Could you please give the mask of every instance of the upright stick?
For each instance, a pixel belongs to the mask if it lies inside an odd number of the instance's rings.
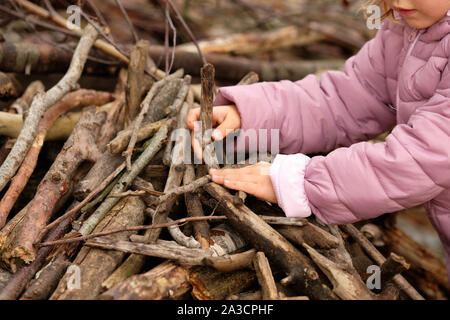
[[[214,93],[214,85],[215,71],[214,66],[210,64],[206,64],[201,70],[201,84],[202,92],[201,107],[200,118],[202,125],[202,139],[201,143],[202,149],[202,156],[208,168],[219,168],[212,141],[212,121]]]

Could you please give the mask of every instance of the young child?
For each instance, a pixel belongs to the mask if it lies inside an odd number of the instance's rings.
[[[342,224],[374,218],[382,214],[424,204],[431,222],[438,232],[446,253],[448,278],[450,279],[450,23],[450,0],[385,0],[374,2],[385,9],[385,18],[375,38],[364,45],[357,55],[347,60],[344,71],[328,71],[318,78],[312,74],[299,81],[264,82],[245,86],[224,87],[219,90],[213,109],[214,137],[220,141],[231,130],[279,129],[279,153],[272,164],[262,162],[240,169],[210,170],[213,181],[234,190],[242,190],[259,198],[277,203],[288,217],[306,217],[313,213],[326,224]],[[386,138],[384,143],[364,142],[392,128],[392,132]],[[188,125],[192,130],[199,117],[199,109],[192,109],[188,117]],[[310,158],[306,154],[329,152],[327,156],[317,156]]]

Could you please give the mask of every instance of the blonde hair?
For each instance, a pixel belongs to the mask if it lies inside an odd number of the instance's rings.
[[[388,6],[384,0],[370,0],[365,3],[361,9],[364,10],[365,13],[367,13],[366,8],[371,5],[376,5],[380,7],[382,12],[382,16],[381,17],[382,19],[389,18],[395,21],[394,15],[393,14],[393,10]]]

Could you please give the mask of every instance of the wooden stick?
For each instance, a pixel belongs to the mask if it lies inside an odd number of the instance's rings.
[[[199,217],[204,216],[202,205],[200,199],[192,192],[186,192],[184,196],[185,196],[185,200],[187,211],[189,217]],[[210,245],[209,224],[205,221],[201,222],[197,222],[193,223],[193,227],[196,240],[200,243],[203,249],[209,249]],[[183,180],[184,186],[191,184],[195,179],[195,170],[193,164],[187,164],[186,167],[185,174]]]
[[[132,300],[154,300],[181,299],[187,297],[192,287],[189,281],[189,276],[188,269],[170,261],[165,261],[145,273],[134,276],[116,285],[100,295],[97,299]]]
[[[237,207],[233,204],[232,195],[223,187],[214,183],[210,183],[203,187],[210,195],[219,200],[232,226],[250,243],[258,250],[262,251],[284,271],[289,277],[283,282],[288,285],[288,283],[295,284],[295,289],[301,294],[305,294],[315,299],[337,299],[331,291],[321,280],[311,261],[246,206],[244,205]]]
[[[321,253],[304,243],[303,245],[307,250],[312,259],[321,269],[333,285],[333,292],[342,299],[347,300],[374,300],[378,298],[369,290],[366,284],[361,279],[358,273],[353,266],[352,260],[345,246],[344,240],[337,226],[333,225],[329,225],[330,232],[338,239],[338,246]]]
[[[39,124],[37,135],[26,156],[20,168],[15,176],[12,180],[10,186],[0,202],[0,228],[3,226],[9,213],[23,189],[27,183],[36,166],[39,154],[44,142],[45,136],[55,120],[62,114],[69,110],[83,106],[92,105],[102,105],[106,103],[111,99],[111,95],[108,93],[89,90],[79,90],[68,94],[62,98],[59,102],[54,105],[47,110]]]
[[[202,300],[224,300],[227,296],[239,293],[247,289],[256,283],[256,276],[254,271],[249,269],[241,269],[225,273],[218,272],[214,269],[197,266],[191,269],[189,276],[189,280],[192,285],[192,295],[195,299]]]
[[[102,290],[108,290],[112,288],[118,284],[132,276],[137,274],[141,271],[144,266],[147,257],[143,255],[131,254],[106,280],[102,284]]]
[[[131,184],[134,179],[143,169],[153,157],[161,148],[164,141],[167,137],[171,123],[166,123],[151,140],[150,144],[133,164],[133,165],[130,171],[123,175],[118,184],[113,188],[112,193],[116,193],[123,192]],[[95,227],[106,215],[109,211],[119,200],[118,198],[109,198],[104,201],[88,219],[84,223],[79,232],[83,235],[89,235]]]
[[[125,167],[125,163],[123,163],[94,190],[82,201],[76,206],[72,209],[68,211],[63,215],[59,217],[43,229],[40,235],[36,241],[36,243],[39,243],[47,232],[63,221],[72,217],[88,203],[92,199],[102,190],[106,188],[116,177]]]
[[[85,198],[94,190],[106,179],[121,165],[126,161],[122,156],[118,155],[113,155],[106,151],[103,154],[92,167],[88,173],[78,184],[75,188],[74,192],[74,196],[77,200],[81,201]]]
[[[109,152],[113,154],[118,154],[127,148],[128,143],[129,143],[132,132],[131,130],[123,130],[117,134],[117,135],[113,140],[108,143],[107,147]],[[165,119],[154,122],[148,124],[144,124],[139,130],[136,142],[139,142],[149,138],[155,134],[161,127],[163,125],[169,120],[166,117]]]
[[[67,268],[71,263],[67,257],[63,255],[57,255],[52,261],[39,272],[39,276],[31,281],[30,285],[20,299],[21,300],[47,300],[48,298],[55,289],[59,281],[65,273]]]
[[[27,284],[33,277],[40,268],[41,268],[52,249],[51,247],[39,249],[37,253],[36,258],[32,263],[18,270],[10,280],[7,285],[0,293],[0,300],[13,300],[18,298],[23,290]],[[61,237],[65,234],[68,229],[71,221],[67,220],[61,224],[50,232],[46,240],[52,241]]]
[[[60,281],[57,288],[50,298],[52,300],[83,300],[95,298],[101,291],[103,281],[120,265],[126,255],[121,252],[93,249],[84,245],[73,262],[80,270],[80,289],[75,289],[68,287],[68,278],[71,274],[66,274]],[[128,197],[121,200],[109,213],[107,217],[96,227],[95,232],[99,232],[142,224],[145,217],[144,212],[145,204],[139,197]],[[122,241],[128,238],[133,232],[111,235],[109,239],[116,241]]]
[[[201,247],[201,244],[191,236],[186,236],[180,229],[178,225],[174,225],[170,227],[169,226],[168,230],[173,239],[179,244],[184,246],[188,248],[196,248]],[[149,230],[147,230],[146,234],[142,236],[134,236],[139,239],[130,239],[131,241],[135,241],[145,243],[149,242]],[[156,210],[151,209],[153,208],[148,207],[145,211],[149,214],[153,221],[157,214]],[[152,185],[150,183],[146,183],[149,185],[144,190],[150,194],[152,194],[155,192]],[[145,196],[144,200],[148,203],[154,202],[155,200]],[[170,218],[166,216],[166,222],[170,223],[174,221]]]
[[[128,73],[126,91],[126,104],[127,108],[125,109],[126,119],[125,123],[128,124],[134,119],[139,112],[139,105],[146,86],[143,85],[145,78],[144,70],[145,70],[149,53],[150,43],[145,40],[140,41],[132,48],[130,56],[130,63],[128,69]]]
[[[200,117],[202,128],[202,139],[201,143],[203,159],[208,168],[219,168],[218,161],[214,150],[214,146],[212,142],[212,119],[215,84],[214,80],[215,76],[215,71],[214,66],[210,64],[207,64],[201,68],[201,77],[202,93]]]
[[[271,270],[269,263],[266,257],[263,252],[257,252],[253,260],[253,265],[255,269],[257,278],[259,283],[261,287],[262,295],[262,300],[277,300],[279,297],[277,288]]]
[[[11,237],[11,234],[14,229],[20,225],[24,218],[30,203],[29,203],[17,213],[16,212],[15,216],[10,219],[0,231],[0,253],[4,248],[4,246],[7,241],[7,239]]]
[[[30,147],[37,133],[39,122],[46,109],[57,102],[68,92],[76,87],[91,47],[97,36],[97,32],[92,27],[88,26],[78,45],[73,56],[72,63],[64,77],[52,88],[45,94],[37,94],[33,100],[29,113],[25,121],[24,126],[13,148],[8,156],[5,160],[0,168],[0,192],[10,180],[18,169]]]
[[[164,187],[164,193],[166,193],[173,189],[177,188],[181,185],[185,169],[185,149],[187,141],[187,137],[186,134],[181,134],[176,140],[173,149],[173,155],[166,183]],[[175,202],[176,198],[169,198],[168,201],[163,202],[157,207],[158,215],[157,213],[152,221],[152,225],[160,224],[166,222],[169,214]],[[188,102],[184,103],[183,107],[177,118],[177,129],[185,130],[187,125],[186,123],[187,111],[192,105],[192,97],[188,95],[189,99]],[[153,243],[158,239],[161,229],[152,229],[146,233],[149,243]],[[182,131],[186,133],[186,130]]]
[[[394,225],[390,225],[388,219],[384,224],[385,227],[381,230],[383,234],[382,238],[385,243],[383,247],[383,252],[393,252],[403,257],[411,266],[409,270],[405,272],[411,284],[427,299],[438,299],[447,298],[450,287],[447,274],[445,261],[423,245],[418,243],[403,231]],[[392,220],[396,216],[389,215],[386,219],[391,218]],[[425,208],[421,208],[424,214]]]
[[[121,198],[129,196],[142,196],[146,194],[146,192],[142,190],[136,191],[129,190],[124,192],[118,193],[111,193],[106,197]]]
[[[81,35],[81,30],[74,24],[58,15],[53,15],[46,10],[26,0],[13,0],[17,3],[30,12],[39,16],[45,19],[49,20],[62,27],[66,29],[70,28],[72,31],[78,35]],[[129,59],[121,53],[113,46],[104,41],[99,39],[95,41],[94,46],[98,48],[104,52],[118,59],[127,64],[129,63]]]
[[[8,250],[13,258],[17,258],[28,264],[35,259],[36,250],[33,245],[48,221],[59,199],[69,190],[69,186],[78,167],[83,161],[88,160],[93,161],[97,160],[100,154],[95,143],[98,134],[101,126],[105,119],[105,113],[96,113],[95,107],[90,107],[84,112],[82,117],[73,132],[71,136],[66,142],[62,150],[40,184],[32,201],[25,217],[22,232],[16,237],[13,245]]]
[[[141,104],[141,110],[133,125],[133,129],[128,146],[126,150],[122,155],[126,157],[127,169],[128,171],[131,170],[131,158],[135,144],[136,144],[137,140],[138,133],[145,116],[146,116],[150,107],[152,100],[160,89],[167,84],[168,81],[174,78],[177,78],[179,74],[175,73],[155,83],[151,88],[147,94],[145,98]]]
[[[160,196],[158,200],[158,204],[160,204],[170,200],[172,200],[178,196],[189,192],[192,192],[205,185],[211,181],[211,177],[208,175],[205,176],[200,178],[186,185],[171,189],[165,192],[163,196]]]
[[[394,253],[391,252],[388,258],[381,266],[381,275],[382,283],[385,284],[398,274],[409,269],[411,267],[410,266],[403,257],[399,256]]]
[[[343,230],[352,236],[363,248],[371,258],[373,258],[378,265],[382,265],[386,260],[383,256],[373,245],[357,228],[350,224],[340,226]],[[396,284],[409,296],[414,300],[425,300],[407,281],[403,276],[397,274],[393,279]]]
[[[325,39],[325,36],[319,33],[290,25],[278,29],[261,32],[254,32],[233,34],[228,36],[220,37],[210,40],[201,41],[198,43],[201,49],[204,54],[214,53],[225,54],[243,55],[256,54],[294,46],[303,46],[320,41]],[[176,47],[185,51],[196,52],[195,44],[190,43],[185,43]]]
[[[281,224],[275,226],[276,230],[287,239],[293,243],[302,246],[305,242],[312,247],[316,248],[325,249],[329,249],[336,248],[339,244],[338,239],[329,233],[313,224],[308,221],[304,226],[300,227],[292,226]],[[265,220],[266,222],[271,223],[270,221]]]
[[[250,250],[240,253],[226,255],[222,256],[214,257],[208,257],[204,259],[205,265],[212,267],[217,270],[221,272],[228,272],[235,271],[241,269],[247,268],[251,268],[256,252],[255,248]]]
[[[198,45],[197,41],[194,35],[187,24],[174,3],[170,0],[168,0],[169,5],[170,5],[176,14],[177,17],[181,23],[191,39],[196,46],[198,51],[198,54],[203,64],[203,65],[207,64],[207,61],[201,50]]]
[[[117,241],[113,239],[105,238],[96,238],[87,242],[86,246],[110,250],[115,250],[127,253],[132,253],[139,254],[166,259],[174,260],[182,264],[189,265],[202,265],[205,257],[211,256],[212,252],[201,249],[186,248],[176,244],[171,244],[160,240],[155,244],[146,244],[127,241]]]
[[[206,54],[207,61],[215,66],[217,78],[233,82],[240,81],[245,75],[251,71],[255,72],[260,76],[260,81],[269,81],[290,80],[295,81],[303,78],[309,74],[315,73],[321,70],[340,69],[343,67],[345,60],[341,59],[314,60],[300,61],[280,61],[270,62],[261,60],[242,57],[237,57],[219,54]],[[177,48],[175,54],[174,68],[184,68],[185,72],[193,76],[200,76],[200,68],[204,65],[196,53],[187,52]],[[163,46],[155,46],[150,47],[150,54],[153,59],[158,59],[160,55],[164,52]]]
[[[10,107],[10,109],[14,109],[19,114],[24,114],[29,108],[33,98],[34,97],[36,93],[45,91],[45,87],[41,81],[37,80],[38,81],[33,81],[27,88],[21,97],[16,100]]]
[[[89,234],[89,235],[72,238],[59,240],[37,244],[38,247],[51,246],[88,240],[93,238],[100,237],[117,233],[123,232],[145,230],[156,229],[178,225],[188,222],[192,221],[211,220],[222,220],[227,218],[223,216],[207,216],[205,217],[193,217],[183,218],[170,222],[162,224],[156,225],[136,226],[119,229],[104,231],[104,232]]]

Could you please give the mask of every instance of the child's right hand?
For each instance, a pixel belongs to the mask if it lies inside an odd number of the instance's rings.
[[[236,106],[233,103],[232,105],[218,106],[213,107],[212,123],[212,127],[215,128],[212,133],[212,138],[217,141],[222,140],[228,134],[232,133],[241,128],[241,120],[239,112]],[[194,126],[195,122],[200,121],[200,108],[194,108],[189,111],[187,118],[187,125],[191,132],[191,139],[192,147],[197,158],[202,159],[201,155],[202,153],[201,147],[198,141],[194,137],[194,129],[197,130]]]

